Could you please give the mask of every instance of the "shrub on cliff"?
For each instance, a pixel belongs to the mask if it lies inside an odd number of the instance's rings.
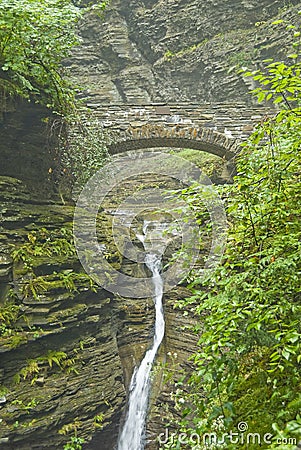
[[[0,93],[2,100],[2,107],[6,98],[17,95],[45,105],[58,112],[64,112],[73,105],[74,97],[74,91],[64,76],[65,72],[61,64],[63,59],[70,55],[71,49],[80,42],[77,30],[78,21],[82,18],[88,7],[81,8],[77,6],[70,0],[0,0]],[[100,2],[93,8],[96,12],[103,9],[107,2]]]
[[[190,436],[194,436],[195,445],[182,446],[180,440],[166,443],[164,448],[190,448],[197,449],[210,448],[245,449],[270,448],[285,449],[294,448],[301,434],[300,406],[301,402],[300,374],[301,354],[301,307],[300,303],[301,245],[300,219],[301,213],[301,191],[300,187],[301,167],[301,87],[299,54],[300,32],[290,25],[296,39],[290,63],[269,61],[266,70],[247,73],[262,85],[254,91],[260,100],[271,100],[280,106],[279,113],[259,125],[245,145],[236,161],[238,173],[232,186],[228,187],[226,204],[229,220],[228,244],[222,265],[206,280],[196,277],[191,285],[194,298],[183,301],[182,308],[193,308],[200,317],[198,330],[201,334],[198,352],[193,356],[195,368],[189,382],[189,389],[180,383],[178,389],[182,419],[178,422],[179,432],[184,432],[188,443]],[[191,200],[195,206],[197,199],[192,191]],[[195,435],[201,437],[197,442]],[[208,438],[205,444],[204,436]]]

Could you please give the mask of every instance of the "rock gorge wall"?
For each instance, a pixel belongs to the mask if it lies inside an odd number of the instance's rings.
[[[177,103],[181,102],[202,104],[206,102],[216,103],[241,101],[250,104],[254,102],[248,92],[253,86],[250,80],[237,74],[237,69],[242,66],[253,68],[260,67],[263,60],[272,56],[281,57],[286,54],[290,41],[289,34],[284,27],[270,27],[271,23],[280,13],[289,23],[299,21],[297,12],[300,6],[300,1],[272,0],[248,0],[242,1],[226,0],[207,0],[203,2],[196,0],[129,0],[125,2],[121,0],[112,0],[111,4],[104,16],[104,22],[94,14],[81,26],[82,44],[67,63],[74,78],[81,81],[85,86],[82,96],[100,103],[119,103],[142,104],[157,102]]]
[[[152,338],[154,314],[154,305],[152,299],[127,299],[111,294],[100,288],[92,290],[82,284],[74,291],[62,288],[58,284],[40,291],[37,296],[24,294],[23,285],[38,276],[48,282],[54,277],[57,281],[60,273],[82,273],[82,269],[76,257],[51,256],[33,257],[31,270],[26,270],[23,263],[13,262],[11,255],[12,250],[27,242],[29,233],[46,230],[54,233],[53,239],[58,238],[61,229],[71,229],[73,216],[73,207],[35,198],[20,181],[9,177],[0,177],[2,213],[0,231],[0,290],[1,294],[0,309],[8,298],[10,289],[14,288],[18,295],[15,301],[19,309],[19,318],[12,336],[8,329],[0,338],[0,389],[0,448],[11,450],[33,450],[61,448],[75,431],[86,440],[85,450],[112,450],[116,443],[120,421],[126,400],[126,393],[134,367],[140,362]],[[173,309],[176,300],[189,294],[182,286],[165,295],[166,336],[160,352],[155,374],[150,423],[148,427],[149,449],[157,449],[156,438],[163,431],[162,408],[172,413],[174,406],[170,396],[170,386],[163,384],[162,365],[167,364],[169,369],[177,373],[180,367],[187,368],[189,355],[193,349],[196,338],[191,331],[182,332],[182,325],[193,324],[193,318]],[[110,263],[129,274],[136,276],[136,265],[119,258],[110,234],[111,220],[107,214],[99,213],[99,240],[108,247]],[[47,362],[50,353],[59,351],[67,354],[70,364],[64,368],[61,364]],[[66,425],[70,427],[66,435],[61,433]],[[97,423],[96,417],[101,417],[101,423]]]
[[[123,373],[119,357],[116,337],[118,326],[118,315],[112,306],[112,299],[106,292],[100,291],[94,293],[84,288],[79,290],[75,296],[66,290],[56,289],[47,292],[42,296],[24,296],[22,292],[22,284],[26,277],[22,270],[18,273],[19,264],[13,264],[10,254],[13,248],[27,241],[27,234],[42,228],[59,233],[60,229],[71,227],[74,208],[36,199],[24,187],[20,181],[7,177],[0,177],[2,214],[1,221],[1,307],[7,297],[9,288],[14,287],[20,296],[15,300],[20,310],[20,317],[17,323],[19,331],[14,333],[14,339],[7,333],[1,337],[1,360],[0,369],[1,385],[6,387],[6,402],[1,402],[0,444],[2,448],[12,449],[45,449],[62,448],[67,438],[57,433],[64,423],[85,422],[86,434],[91,436],[94,415],[104,413],[108,421],[105,427],[109,433],[109,439],[104,432],[103,438],[104,446],[110,449],[111,437],[117,433],[121,405],[124,401]],[[42,364],[38,372],[39,381],[32,383],[34,371],[24,380],[17,381],[13,379],[20,370],[50,351],[62,351],[78,361],[79,365],[75,372],[68,373]],[[59,273],[63,270],[81,271],[77,258],[42,258],[34,263],[34,271],[37,275],[46,277],[54,271]],[[31,408],[24,407],[33,401]]]
[[[49,174],[49,170],[53,165],[54,154],[53,149],[56,144],[56,138],[55,133],[52,133],[46,121],[50,119],[51,115],[49,111],[35,104],[32,104],[24,100],[7,102],[3,111],[0,107],[0,175],[8,176],[17,178],[21,180],[34,192],[39,192],[40,196],[49,197],[54,194],[55,188]]]

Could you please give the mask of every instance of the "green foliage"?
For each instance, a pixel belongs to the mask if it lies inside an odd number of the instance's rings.
[[[203,152],[198,150],[189,149],[179,150],[181,151],[174,150],[170,151],[170,153],[187,160],[187,161],[191,162],[201,168],[203,173],[210,177],[217,173],[221,173],[224,166],[224,161],[220,157]]]
[[[252,49],[248,49],[234,52],[229,54],[227,58],[230,67],[229,71],[232,71],[234,67],[235,68],[240,68],[243,66],[247,66],[250,64],[254,63],[254,62],[259,55],[259,50],[256,48],[250,48]]]
[[[20,262],[25,270],[20,285],[20,292],[23,297],[27,298],[32,297],[37,300],[43,295],[52,291],[56,292],[66,290],[72,293],[76,293],[82,289],[90,289],[95,292],[96,286],[92,279],[85,273],[78,273],[71,269],[62,270],[58,273],[54,272],[48,275],[36,275],[35,270],[35,265],[38,265],[39,260],[47,258],[59,258],[64,257],[70,258],[75,257],[76,251],[73,240],[72,230],[63,227],[59,230],[48,230],[44,228],[28,233],[26,243],[12,250],[12,256],[15,262]],[[14,306],[14,311],[16,310],[16,306]]]
[[[82,423],[76,418],[73,422],[63,425],[59,431],[58,432],[59,434],[64,435],[70,434],[71,432],[75,434],[76,435],[79,428],[81,427]]]
[[[73,436],[69,442],[65,445],[64,446],[64,450],[81,450],[82,448],[82,444],[86,443],[85,442],[84,439],[76,436]]]
[[[175,56],[175,53],[171,52],[173,51],[167,50],[164,55],[164,57],[167,61],[171,61]]]
[[[53,370],[55,364],[59,369],[68,373],[73,372],[78,373],[74,366],[76,360],[72,358],[68,358],[68,356],[65,352],[61,351],[57,351],[49,350],[46,354],[39,357],[35,359],[31,359],[27,361],[27,365],[20,370],[15,376],[14,379],[16,383],[20,383],[21,381],[30,380],[32,385],[35,383],[41,371],[48,367]]]
[[[20,311],[19,306],[9,302],[6,303],[0,306],[0,336],[8,332],[12,327],[18,319],[20,316]]]
[[[107,147],[111,142],[111,138],[96,119],[87,112],[79,117],[75,115],[70,115],[62,122],[58,120],[54,124],[60,139],[56,152],[55,159],[58,164],[57,168],[60,174],[52,173],[56,177],[61,189],[65,193],[72,191],[73,196],[77,192],[81,190],[90,177],[106,163],[109,157]]]
[[[11,254],[15,262],[23,262],[26,268],[31,268],[34,262],[37,257],[45,257],[62,256],[71,257],[77,254],[75,248],[73,241],[72,229],[62,228],[59,230],[49,230],[42,228],[37,231],[31,231],[27,236],[27,242],[19,247],[14,249]]]
[[[93,425],[97,428],[103,428],[104,414],[102,413],[99,414],[94,416],[93,421]]]
[[[7,345],[9,348],[13,349],[18,347],[22,344],[27,342],[27,338],[22,331],[23,330],[19,330],[16,328],[11,328],[5,332],[3,335],[3,345]]]
[[[1,0],[0,7],[0,62],[1,68],[0,75],[1,87],[3,95],[17,95],[43,103],[55,109],[60,108],[73,101],[73,94],[63,76],[63,71],[60,65],[61,61],[70,54],[70,49],[79,42],[76,31],[76,25],[81,16],[81,11],[68,0]]]
[[[208,39],[204,39],[204,40],[198,43],[192,45],[188,47],[182,49],[176,52],[175,53],[170,50],[167,50],[164,55],[164,58],[168,61],[170,61],[174,59],[175,58],[179,58],[185,55],[192,53],[199,48],[205,45],[208,41]]]
[[[59,149],[52,148],[54,167],[49,167],[49,175],[56,184],[60,186],[59,191],[63,201],[63,194],[69,194],[75,182],[80,184],[85,182],[104,162],[107,155],[104,132],[99,125],[91,126],[79,117],[78,107],[80,103],[75,97],[79,87],[72,84],[66,67],[61,63],[72,54],[72,49],[80,43],[78,22],[84,20],[84,16],[88,13],[101,16],[109,1],[96,1],[91,2],[66,0],[0,0],[0,107],[5,110],[6,101],[11,98],[23,98],[46,106],[61,118],[55,123],[50,123],[48,128],[50,135],[55,131],[60,141]],[[45,118],[45,123],[49,122],[49,118]]]
[[[0,384],[0,397],[2,397],[9,393],[8,387],[7,389],[4,385],[2,385]]]
[[[66,290],[73,294],[78,292],[83,289],[89,289],[96,293],[97,287],[93,280],[85,273],[78,273],[70,269],[66,270],[63,270],[59,272],[54,272],[50,275],[38,276],[33,275],[33,277],[23,281],[21,291],[22,295],[26,298],[32,297],[38,301],[40,295],[45,295],[51,291]]]
[[[79,44],[80,40],[77,31],[77,23],[89,9],[98,14],[103,10],[108,2],[95,3],[84,8],[76,5],[70,0],[1,0],[0,5],[0,86],[2,99],[17,95],[43,104],[60,113],[72,109],[74,104],[74,92],[65,76],[65,71],[61,64],[62,60],[70,55],[72,48]]]
[[[288,24],[285,28],[292,33],[293,42],[291,51],[287,58],[287,61],[275,61],[271,59],[265,61],[267,64],[264,70],[257,70],[253,71],[243,70],[243,75],[251,77],[261,85],[252,91],[257,97],[259,103],[265,101],[272,101],[275,105],[280,104],[281,107],[286,108],[280,114],[287,114],[287,109],[293,111],[297,115],[300,104],[301,78],[300,79],[301,67],[299,60],[299,53],[301,42],[301,31],[294,25]],[[276,26],[284,22],[281,18],[272,24]]]
[[[64,446],[64,450],[81,450],[82,446],[85,442],[86,441],[82,438],[78,437],[78,429],[81,427],[82,423],[76,418],[74,422],[63,425],[63,427],[57,432],[62,435],[67,435],[71,433],[75,434],[70,438],[70,439],[68,443]]]
[[[29,403],[24,403],[22,400],[18,399],[12,401],[11,404],[16,405],[22,410],[27,412],[28,413],[34,408],[36,407],[39,402],[34,398],[33,399],[28,402]]]
[[[62,367],[63,360],[64,362],[67,358],[67,354],[65,352],[59,351],[48,351],[45,357],[40,358],[39,360],[43,362],[44,361],[46,360],[48,363],[50,368],[52,368],[54,362],[58,367]]]
[[[182,418],[178,424],[179,429],[189,434],[195,432],[201,436],[215,427],[217,420],[221,420],[223,432],[235,431],[236,424],[242,421],[247,422],[251,433],[273,433],[274,443],[266,448],[279,448],[275,438],[298,438],[301,434],[300,414],[301,310],[300,300],[301,250],[300,218],[301,214],[301,160],[300,147],[301,141],[300,68],[297,56],[293,55],[291,65],[281,62],[269,64],[265,75],[255,78],[264,85],[254,92],[260,99],[268,99],[283,107],[276,116],[261,123],[251,137],[245,144],[236,162],[238,173],[232,186],[225,187],[224,193],[229,220],[228,244],[222,265],[205,280],[196,275],[191,285],[193,296],[180,304],[181,308],[192,308],[200,317],[200,324],[196,329],[202,332],[199,341],[199,350],[193,357],[195,369],[187,387],[179,386],[177,398],[182,400],[176,404],[181,406]],[[186,192],[191,204],[195,207],[198,201],[197,191]],[[257,449],[257,444],[244,444],[240,448]],[[238,448],[236,444],[226,443],[226,449]],[[174,446],[169,442],[163,448],[183,448]],[[201,444],[193,448],[198,449],[204,448]],[[281,448],[294,448],[289,445]]]
[[[19,320],[24,318],[19,305],[14,303],[13,299],[9,299],[4,302],[0,307],[0,338],[2,346],[7,346],[12,349],[17,347],[21,344],[27,342],[27,339],[18,323]]]
[[[40,368],[38,364],[38,361],[33,359],[27,361],[27,365],[20,370],[15,376],[15,379],[14,377],[16,383],[20,383],[21,379],[25,380],[30,379],[33,385],[36,379],[36,375],[40,372]]]

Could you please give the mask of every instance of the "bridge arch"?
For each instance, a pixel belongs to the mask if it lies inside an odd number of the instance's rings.
[[[135,128],[131,127],[125,130],[120,132],[116,140],[108,147],[109,153],[113,155],[134,150],[157,148],[186,148],[198,150],[212,154],[220,157],[227,161],[233,160],[239,151],[239,144],[236,139],[231,139],[223,134],[207,128],[178,125],[171,126],[167,124],[162,125],[154,124],[156,125],[147,124]]]

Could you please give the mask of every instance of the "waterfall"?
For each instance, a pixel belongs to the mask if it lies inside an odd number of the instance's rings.
[[[145,263],[152,273],[152,279],[154,286],[155,322],[155,331],[152,346],[146,353],[138,369],[135,368],[130,385],[128,407],[126,418],[118,443],[118,450],[143,450],[144,446],[144,434],[150,388],[150,373],[159,347],[163,339],[165,330],[165,325],[162,300],[163,296],[163,281],[160,274],[161,266],[161,256],[154,252],[146,254]],[[143,236],[137,236],[143,243],[146,250],[148,251],[145,240],[148,223],[145,223],[143,229]]]

